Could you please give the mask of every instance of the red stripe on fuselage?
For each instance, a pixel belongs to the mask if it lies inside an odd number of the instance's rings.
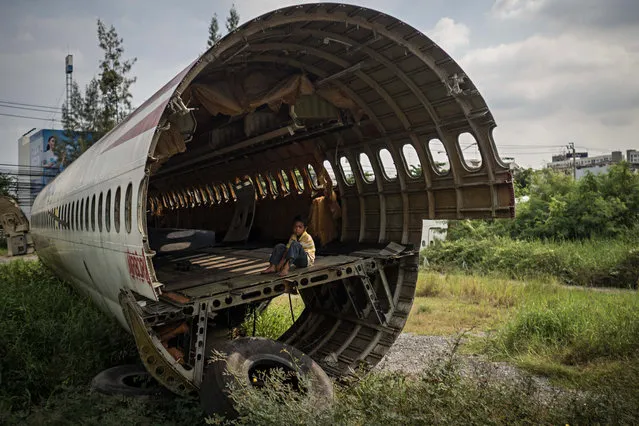
[[[130,129],[113,142],[105,149],[101,152],[103,153],[116,147],[155,127],[160,119],[163,113],[167,103],[162,103],[144,118]]]
[[[165,101],[148,114],[139,122],[126,132],[111,142],[100,152],[103,153],[120,145],[148,130],[155,127],[159,121],[166,106],[169,100]],[[125,125],[129,121],[140,114],[146,108],[170,89],[172,89],[177,85],[196,62],[195,60],[186,68],[165,85],[157,92],[120,123],[118,127]]]

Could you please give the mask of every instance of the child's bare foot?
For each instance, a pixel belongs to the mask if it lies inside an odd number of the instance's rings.
[[[260,273],[264,274],[268,274],[276,272],[276,266],[272,264]]]
[[[289,272],[289,265],[287,261],[282,267],[280,271],[279,276],[286,276]]]

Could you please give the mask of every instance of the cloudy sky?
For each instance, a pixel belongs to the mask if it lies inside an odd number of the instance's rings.
[[[639,0],[402,0],[360,0],[358,4],[382,11],[405,21],[436,41],[461,65],[485,98],[497,121],[496,139],[502,156],[514,156],[518,164],[539,168],[570,141],[574,142],[578,150],[587,150],[593,155],[639,147]],[[139,80],[133,85],[134,106],[141,103],[205,50],[209,19],[216,12],[222,26],[232,1],[170,0],[24,0],[20,1],[0,0],[0,105],[10,102],[56,107],[62,106],[65,84],[64,59],[68,52],[74,55],[75,79],[82,88],[96,73],[101,52],[97,45],[96,22],[98,18],[115,26],[124,43],[126,57],[138,57],[133,71]],[[32,128],[59,128],[61,124],[51,120],[61,117],[51,112],[0,107],[0,164],[18,164],[17,138]],[[276,8],[297,3],[283,0],[235,0],[242,22]],[[47,120],[9,117],[3,114],[23,115]]]

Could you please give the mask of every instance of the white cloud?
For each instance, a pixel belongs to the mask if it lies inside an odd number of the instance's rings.
[[[531,149],[505,153],[516,156],[519,151],[518,163],[539,166],[541,159],[550,159],[552,149],[539,149],[538,145],[564,145],[571,140],[583,149],[610,151],[616,149],[626,149],[638,146],[636,136],[639,132],[639,81],[634,76],[639,64],[639,52],[633,46],[637,31],[591,31],[587,34],[573,30],[557,35],[534,35],[517,42],[497,45],[468,52],[459,62],[478,88],[491,108],[500,129],[500,138],[495,138],[498,144],[520,144]]]
[[[470,41],[470,29],[462,23],[456,23],[452,18],[444,17],[437,22],[433,29],[426,32],[428,36],[445,50],[449,52],[453,52],[458,48],[468,46]]]
[[[534,14],[542,8],[546,2],[546,0],[495,0],[492,9],[493,14],[498,17],[504,19],[528,16]]]

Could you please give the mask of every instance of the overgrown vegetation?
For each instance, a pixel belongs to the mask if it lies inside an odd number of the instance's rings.
[[[86,300],[54,277],[37,262],[27,262],[16,260],[0,266],[0,371],[2,383],[0,387],[0,408],[14,410],[23,410],[34,404],[42,403],[62,385],[70,386],[86,383],[100,370],[134,358],[136,352],[129,337],[113,320],[107,318]]]
[[[456,363],[445,360],[438,366],[415,376],[393,373],[374,373],[355,383],[336,385],[336,403],[322,411],[284,393],[261,394],[257,389],[241,389],[235,393],[243,414],[234,424],[421,424],[444,423],[498,424],[633,423],[638,413],[635,390],[630,389],[639,377],[636,372],[639,304],[636,293],[618,291],[614,293],[573,290],[539,281],[528,284],[459,275],[443,276],[433,273],[419,275],[415,313],[421,301],[456,300],[460,303],[495,309],[494,323],[485,330],[498,330],[481,348],[497,358],[513,360],[535,371],[544,366],[547,374],[574,379],[578,388],[593,389],[593,393],[557,394],[542,399],[534,382],[495,382],[480,374],[470,377],[462,375]],[[0,266],[0,424],[86,424],[119,425],[123,423],[146,425],[205,424],[205,419],[197,401],[171,397],[160,399],[141,399],[105,396],[89,391],[88,384],[97,372],[114,364],[138,361],[132,339],[111,319],[101,314],[91,303],[54,277],[40,263],[17,260]],[[279,297],[256,319],[256,334],[276,338],[292,323],[288,297]],[[302,312],[303,304],[299,297],[293,297],[294,318]],[[250,317],[244,326],[248,335],[253,331]],[[606,392],[594,392],[602,383],[607,384]],[[231,423],[224,419],[208,419],[215,423]]]
[[[264,337],[272,339],[277,339],[287,330],[292,326],[294,319],[299,318],[304,308],[304,304],[300,296],[292,296],[289,304],[288,295],[282,295],[273,299],[267,308],[261,313],[254,316],[250,313],[241,327],[241,332],[243,335]],[[293,314],[291,314],[291,305],[293,310]]]
[[[553,277],[564,283],[573,285],[636,288],[639,280],[639,189],[639,174],[633,172],[627,162],[611,166],[608,173],[597,175],[589,174],[577,181],[566,175],[546,169],[536,171],[526,170],[515,173],[514,179],[516,193],[519,199],[514,220],[476,221],[453,221],[449,224],[447,240],[426,248],[422,254],[431,268],[440,271],[458,270],[483,274],[495,274],[516,279]]]
[[[335,402],[331,405],[320,408],[288,390],[281,377],[267,378],[265,388],[245,386],[234,389],[233,396],[241,414],[239,418],[231,422],[221,418],[208,419],[209,424],[269,425],[278,424],[337,425],[392,424],[535,424],[632,423],[636,418],[632,410],[617,399],[620,395],[571,394],[542,388],[529,378],[522,383],[496,381],[480,371],[471,378],[462,374],[453,351],[450,357],[437,365],[414,376],[395,373],[376,373],[362,377],[355,383],[336,386]]]
[[[533,240],[515,240],[508,237],[490,236],[485,238],[464,238],[440,242],[425,249],[422,253],[431,268],[440,272],[461,271],[484,274],[496,274],[514,279],[546,278],[553,277],[565,284],[588,286],[605,286],[627,288],[636,288],[639,280],[639,240],[634,238],[611,240],[593,240],[557,242]]]
[[[517,217],[512,221],[495,221],[482,230],[491,234],[521,239],[580,240],[594,238],[613,238],[622,237],[639,228],[639,174],[633,172],[629,164],[624,162],[611,166],[608,172],[597,175],[589,174],[576,181],[571,177],[548,169],[526,172],[519,172],[521,179],[515,179],[518,196],[529,196],[528,202],[519,202],[517,206]],[[451,236],[455,238],[476,236],[470,228],[461,228],[458,234],[453,228]]]

